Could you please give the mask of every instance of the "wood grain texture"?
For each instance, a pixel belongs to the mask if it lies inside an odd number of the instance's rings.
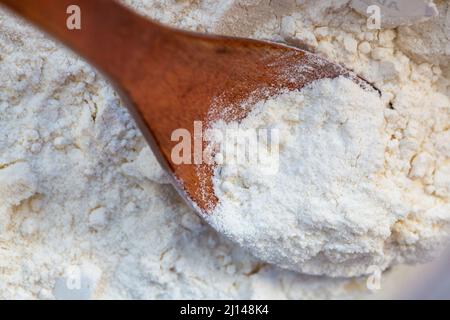
[[[259,95],[262,99],[284,88],[291,90],[301,88],[315,80],[323,78],[332,78],[342,75],[350,77],[364,85],[363,81],[345,69],[305,51],[271,43],[244,39],[197,34],[168,28],[140,16],[112,0],[0,0],[5,5],[63,43],[95,66],[111,80],[122,97],[162,165],[174,175],[178,189],[187,198],[193,201],[203,213],[210,213],[218,203],[212,185],[213,166],[189,164],[176,165],[171,159],[171,152],[176,142],[171,141],[172,132],[179,128],[185,128],[193,134],[193,121],[203,121],[204,130],[216,117],[224,117],[228,120],[240,120],[250,111],[241,108],[239,104],[252,96]],[[68,30],[66,26],[68,5],[77,5],[82,9],[82,30]],[[225,114],[216,109],[227,106]]]

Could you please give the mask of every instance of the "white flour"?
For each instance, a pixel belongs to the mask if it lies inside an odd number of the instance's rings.
[[[450,14],[449,3],[440,2],[439,9],[439,17],[432,22],[429,22],[415,26],[404,27],[400,28],[399,36],[397,42],[400,48],[420,62],[436,63],[436,62],[447,68],[450,64]]]
[[[219,199],[219,206],[208,218],[212,225],[263,260],[303,273],[337,276],[357,276],[366,273],[373,264],[383,270],[392,264],[408,260],[409,262],[422,261],[447,240],[450,222],[450,205],[436,196],[431,196],[423,192],[413,203],[408,192],[419,195],[413,185],[409,191],[396,179],[409,180],[399,169],[391,168],[394,174],[386,174],[389,168],[387,151],[392,141],[386,127],[395,125],[396,118],[388,117],[393,111],[384,106],[376,92],[367,92],[350,80],[344,78],[321,80],[300,91],[281,94],[266,101],[261,101],[239,125],[240,130],[278,129],[280,138],[279,172],[263,172],[264,166],[246,161],[236,161],[238,155],[249,149],[249,142],[238,143],[220,142],[221,155],[231,149],[232,156],[216,167],[214,179],[215,192]],[[439,154],[439,149],[419,154],[413,159],[409,177],[418,178],[430,173],[429,165],[436,160],[430,154]],[[237,127],[237,123],[225,124],[221,122],[213,126],[226,132]],[[409,225],[403,224],[414,219],[416,237],[410,241]],[[401,157],[401,150],[396,148],[394,156]],[[428,233],[433,225],[433,234]],[[271,161],[279,161],[274,156]]]
[[[281,166],[279,174],[274,177],[264,177],[259,173],[243,166],[233,174],[227,164],[216,171],[215,187],[221,201],[217,217],[211,217],[212,224],[262,258],[288,268],[314,274],[326,274],[336,276],[352,276],[365,273],[371,264],[384,269],[392,264],[421,262],[430,258],[442,244],[446,243],[450,218],[449,134],[450,101],[448,97],[448,79],[441,77],[441,68],[426,63],[416,64],[396,48],[397,32],[393,30],[379,31],[367,30],[362,20],[358,25],[356,16],[347,6],[347,1],[311,2],[302,0],[298,13],[273,18],[256,29],[255,37],[286,41],[293,44],[303,44],[335,61],[343,63],[376,84],[383,92],[383,102],[392,106],[384,111],[385,124],[372,128],[359,120],[352,125],[352,117],[358,120],[359,113],[352,111],[341,126],[336,125],[339,114],[334,110],[338,105],[344,115],[352,109],[350,102],[357,101],[358,93],[348,88],[342,90],[341,103],[334,101],[334,96],[330,94],[328,104],[319,99],[309,101],[313,111],[330,108],[328,117],[312,113],[308,121],[294,123],[272,116],[285,109],[302,110],[307,105],[282,96],[271,100],[254,115],[245,120],[244,127],[287,127],[293,133],[294,148],[281,151]],[[430,62],[439,51],[442,68],[448,63],[447,47],[448,2],[437,2],[441,17],[433,23],[427,23],[430,36],[422,37],[423,41],[433,44],[424,54]],[[406,38],[411,29],[403,28],[400,34],[403,46],[415,47],[413,41]],[[373,152],[364,160],[360,161],[365,149]],[[245,221],[239,229],[236,221]],[[319,124],[315,127],[309,127],[310,122]],[[355,146],[360,145],[361,151],[355,151]],[[328,136],[326,128],[333,128]],[[283,160],[292,164],[283,166]],[[359,107],[360,113],[367,109]],[[270,201],[275,196],[279,201]],[[417,49],[424,50],[425,44]],[[305,129],[295,129],[299,125]],[[370,123],[377,124],[373,118]]]
[[[307,298],[350,297],[365,288],[363,281],[304,276],[265,265],[215,233],[184,205],[170,186],[161,183],[167,181],[126,111],[109,85],[88,66],[21,22],[0,13],[0,295],[4,298],[59,298],[64,297],[123,298]],[[406,188],[415,188],[410,198],[424,200],[424,191],[431,195],[428,201],[448,201],[448,97],[446,81],[437,65],[418,65],[405,57],[395,42],[396,31],[368,32],[360,30],[365,20],[344,7],[347,1],[324,1],[318,6],[308,1],[201,1],[175,0],[153,1],[130,0],[126,1],[144,13],[167,23],[194,30],[232,34],[238,29],[241,35],[280,40],[295,44],[302,40],[319,51],[365,75],[383,89],[385,101],[392,100],[397,110],[388,116],[393,118],[386,132],[394,136],[388,161],[395,170],[388,170],[389,174],[403,173],[396,178]],[[407,228],[394,227],[393,232],[406,242],[405,249],[414,248],[408,244],[416,242],[425,248],[431,247],[438,235],[422,228],[421,206],[403,223]],[[414,180],[407,177],[411,163],[415,163]]]

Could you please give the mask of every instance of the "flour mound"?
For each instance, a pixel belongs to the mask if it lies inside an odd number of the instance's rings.
[[[385,150],[390,138],[385,130],[385,112],[390,112],[376,92],[366,91],[350,80],[343,78],[319,80],[300,91],[282,93],[266,101],[260,101],[246,119],[239,124],[218,122],[214,127],[224,131],[238,127],[242,129],[262,129],[277,128],[280,136],[278,172],[265,174],[260,165],[238,162],[235,157],[227,158],[215,168],[214,187],[220,203],[208,220],[213,226],[263,260],[293,270],[316,275],[345,276],[358,276],[366,273],[368,267],[374,265],[384,269],[414,252],[412,260],[421,260],[430,247],[423,248],[416,242],[410,243],[395,230],[409,227],[400,225],[412,208],[412,203],[405,202],[402,188],[385,175]],[[414,225],[418,237],[431,237],[420,234],[432,223],[436,224],[433,245],[440,244],[439,237],[450,221],[449,207],[436,205],[424,208],[425,218]],[[243,153],[248,145],[236,142],[232,151]],[[219,143],[221,152],[230,145],[229,141]]]
[[[34,195],[36,191],[37,185],[36,179],[31,170],[28,164],[20,162],[3,168],[0,167],[0,203],[5,203],[14,206],[19,205],[22,201],[27,199]]]
[[[108,83],[88,65],[31,27],[0,9],[0,268],[2,272],[0,297],[4,299],[57,299],[61,298],[124,299],[312,299],[361,297],[366,291],[365,280],[309,276],[262,263],[214,231],[186,206],[171,186],[165,185],[167,176],[157,163],[124,106]],[[444,237],[450,199],[450,87],[447,55],[443,49],[448,42],[448,0],[435,0],[441,16],[423,24],[384,30],[367,30],[367,18],[355,12],[348,6],[349,0],[290,1],[243,0],[122,0],[139,13],[175,27],[195,31],[272,40],[311,50],[351,69],[376,85],[383,93],[383,101],[391,103],[393,109],[384,109],[386,123],[383,136],[390,137],[384,154],[387,180],[402,189],[402,200],[410,210],[407,216],[392,225],[391,236],[384,247],[386,257],[391,251],[397,262],[414,262],[432,252]],[[405,271],[395,268],[393,273],[383,273],[383,284]]]

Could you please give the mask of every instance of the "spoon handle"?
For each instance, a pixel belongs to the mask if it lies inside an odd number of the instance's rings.
[[[144,58],[148,60],[148,54],[160,54],[160,49],[167,38],[168,29],[146,19],[133,12],[115,1],[106,0],[0,0],[0,4],[4,5],[40,28],[92,63],[114,81],[124,86],[126,79],[132,82],[135,69],[139,71],[139,64]],[[135,50],[145,46],[147,56],[143,58],[141,50]],[[78,16],[81,29],[73,28]]]

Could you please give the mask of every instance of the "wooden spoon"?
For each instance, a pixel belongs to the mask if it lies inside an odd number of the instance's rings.
[[[202,121],[204,131],[210,122],[222,118],[228,121],[243,119],[250,110],[241,107],[241,103],[250,98],[263,99],[283,89],[296,90],[318,79],[347,76],[364,87],[370,87],[367,83],[346,69],[306,51],[282,45],[254,40],[199,34],[169,28],[144,18],[112,0],[0,0],[5,5],[63,43],[102,71],[116,87],[163,167],[173,175],[176,187],[190,204],[204,214],[210,213],[219,201],[214,193],[212,182],[213,166],[205,163],[177,164],[171,157],[172,149],[180,141],[171,141],[173,130],[185,128],[194,136],[194,121]],[[81,10],[81,30],[69,30],[66,23],[69,16],[67,10],[70,5],[77,5]]]

